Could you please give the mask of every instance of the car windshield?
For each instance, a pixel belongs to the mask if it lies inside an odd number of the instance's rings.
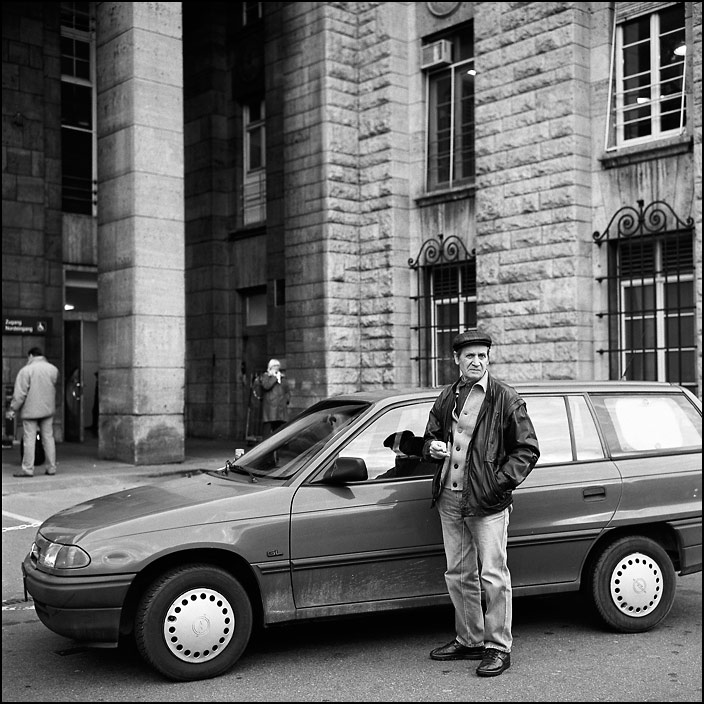
[[[249,451],[234,463],[235,471],[239,470],[253,477],[264,477],[280,479],[289,479],[311,458],[355,418],[369,407],[370,403],[323,401],[313,406],[281,428],[273,435]]]

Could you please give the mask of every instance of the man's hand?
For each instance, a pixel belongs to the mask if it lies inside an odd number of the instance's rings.
[[[449,451],[446,443],[437,440],[433,440],[429,446],[429,452],[431,456],[435,459],[443,459],[450,456],[450,452]]]

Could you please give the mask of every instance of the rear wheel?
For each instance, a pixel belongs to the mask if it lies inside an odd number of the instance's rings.
[[[172,679],[183,681],[203,679],[220,675],[232,667],[241,655],[250,639],[253,618],[251,602],[245,590],[233,576],[218,567],[196,564],[173,569],[161,576],[147,589],[139,603],[135,620],[135,638],[139,651],[146,661],[162,674]]]
[[[597,560],[591,578],[591,596],[597,611],[606,624],[619,631],[631,633],[647,631],[659,623],[669,612],[674,602],[676,577],[672,562],[661,546],[650,538],[633,536],[619,539],[604,549]]]

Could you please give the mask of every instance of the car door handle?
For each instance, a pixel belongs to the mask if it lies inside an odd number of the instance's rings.
[[[583,497],[585,501],[598,501],[606,499],[606,491],[605,487],[601,486],[597,486],[595,487],[590,487],[583,489]]]

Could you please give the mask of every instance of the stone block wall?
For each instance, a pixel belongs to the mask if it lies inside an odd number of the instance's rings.
[[[476,194],[478,323],[491,331],[498,343],[494,358],[495,373],[514,380],[590,378],[593,364],[592,333],[593,322],[591,250],[591,147],[589,113],[589,6],[585,3],[475,3],[477,196]]]
[[[18,371],[26,362],[27,351],[34,346],[41,347],[49,359],[60,368],[63,352],[63,287],[61,230],[60,97],[59,5],[51,3],[4,3],[2,8],[3,72],[2,165],[2,300],[3,314],[12,317],[49,317],[52,327],[47,335],[3,335],[3,385],[13,385]],[[56,431],[57,439],[62,439],[59,413]]]

